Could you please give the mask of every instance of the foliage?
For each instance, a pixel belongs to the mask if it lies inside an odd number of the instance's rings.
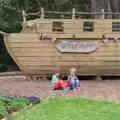
[[[11,112],[17,111],[22,109],[29,105],[29,104],[28,100],[27,100],[23,98],[19,99],[14,99],[8,102],[8,107]]]
[[[25,119],[32,120],[119,120],[120,118],[120,103],[117,103],[105,101],[88,100],[86,99],[69,99],[65,98],[67,99],[50,99],[43,102],[41,104],[34,107],[12,118],[12,120],[21,120]]]
[[[26,96],[0,96],[0,119],[4,118],[5,117],[9,115],[7,114],[11,114],[13,112],[18,111],[26,107],[30,104],[34,104],[32,105],[39,104],[40,103],[40,99],[38,97],[34,96],[28,96],[30,97]]]
[[[112,12],[118,12],[120,11],[119,9],[120,5],[118,3],[119,0],[98,0],[100,1],[96,0],[1,0],[0,3],[0,30],[2,30],[8,32],[19,32],[21,28],[20,22],[22,18],[22,12],[23,8],[26,12],[26,13],[31,12],[36,12],[40,11],[43,6],[46,11],[72,11],[73,7],[74,9],[75,7],[76,11],[92,11],[94,12],[97,11],[101,11],[102,7],[103,9],[104,7],[105,11]],[[77,14],[76,16],[77,18],[81,17],[83,17]],[[87,17],[89,17],[88,15]],[[115,17],[114,15],[113,17]],[[119,18],[119,15],[118,16]]]
[[[8,115],[7,110],[6,112],[6,107],[5,107],[3,102],[2,101],[1,99],[0,102],[0,119],[1,119]]]
[[[3,98],[11,100],[24,98],[25,99],[29,101],[29,103],[33,104],[33,105],[41,103],[40,102],[40,98],[35,96],[3,96]]]
[[[19,32],[21,28],[20,19],[21,21],[21,17],[22,13],[21,15],[21,10],[16,8],[14,5],[13,6],[11,1],[13,0],[1,0],[0,3],[0,30],[10,33],[8,32]]]
[[[39,104],[40,102],[40,98],[35,96],[25,96],[22,98],[26,98],[31,104],[36,105],[34,104]]]

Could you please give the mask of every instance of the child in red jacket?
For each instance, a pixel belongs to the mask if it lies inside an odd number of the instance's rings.
[[[61,81],[59,78],[59,72],[60,71],[56,70],[55,69],[54,74],[52,77],[52,86],[54,90],[63,90],[65,86],[65,85],[62,79]]]

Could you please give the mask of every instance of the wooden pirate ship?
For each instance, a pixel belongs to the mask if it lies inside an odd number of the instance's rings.
[[[71,67],[77,67],[77,74],[84,75],[98,75],[102,76],[107,75],[120,75],[120,40],[119,42],[120,34],[120,19],[105,19],[105,15],[104,11],[97,13],[86,13],[78,12],[78,14],[97,14],[101,15],[101,19],[81,19],[83,18],[76,19],[75,14],[75,9],[73,9],[72,18],[66,19],[64,18],[64,14],[71,14],[71,12],[64,13],[62,12],[52,12],[55,14],[62,14],[61,19],[54,19],[56,18],[51,19],[45,18],[45,14],[49,14],[50,12],[45,11],[42,9],[40,13],[41,17],[40,19],[30,20],[27,21],[26,18],[27,14],[23,13],[23,24],[22,22],[23,27],[22,32],[18,33],[7,34],[3,32],[5,45],[9,53],[13,59],[19,67],[26,75],[31,76],[39,77],[44,76],[48,76],[52,74],[52,70],[59,69],[61,75],[67,75]]]

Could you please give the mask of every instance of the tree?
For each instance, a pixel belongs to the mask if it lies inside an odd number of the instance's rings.
[[[0,17],[0,30],[10,33],[8,32],[19,32],[21,28],[21,26],[20,21],[22,17],[20,16],[22,15],[21,10],[17,9],[14,5],[13,7],[11,0],[1,0],[0,3],[0,14],[1,12]]]
[[[120,1],[118,0],[91,0],[91,11],[94,12],[100,12],[102,8],[103,10],[104,8],[105,12],[120,12]],[[112,15],[108,14],[110,15],[106,15],[106,18],[119,18],[120,16],[118,15]],[[101,18],[101,15],[95,15],[95,18]]]

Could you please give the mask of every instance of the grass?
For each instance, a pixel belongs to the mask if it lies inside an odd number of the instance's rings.
[[[120,103],[116,103],[104,101],[89,100],[85,99],[49,99],[36,106],[12,118],[12,120],[120,120]]]

